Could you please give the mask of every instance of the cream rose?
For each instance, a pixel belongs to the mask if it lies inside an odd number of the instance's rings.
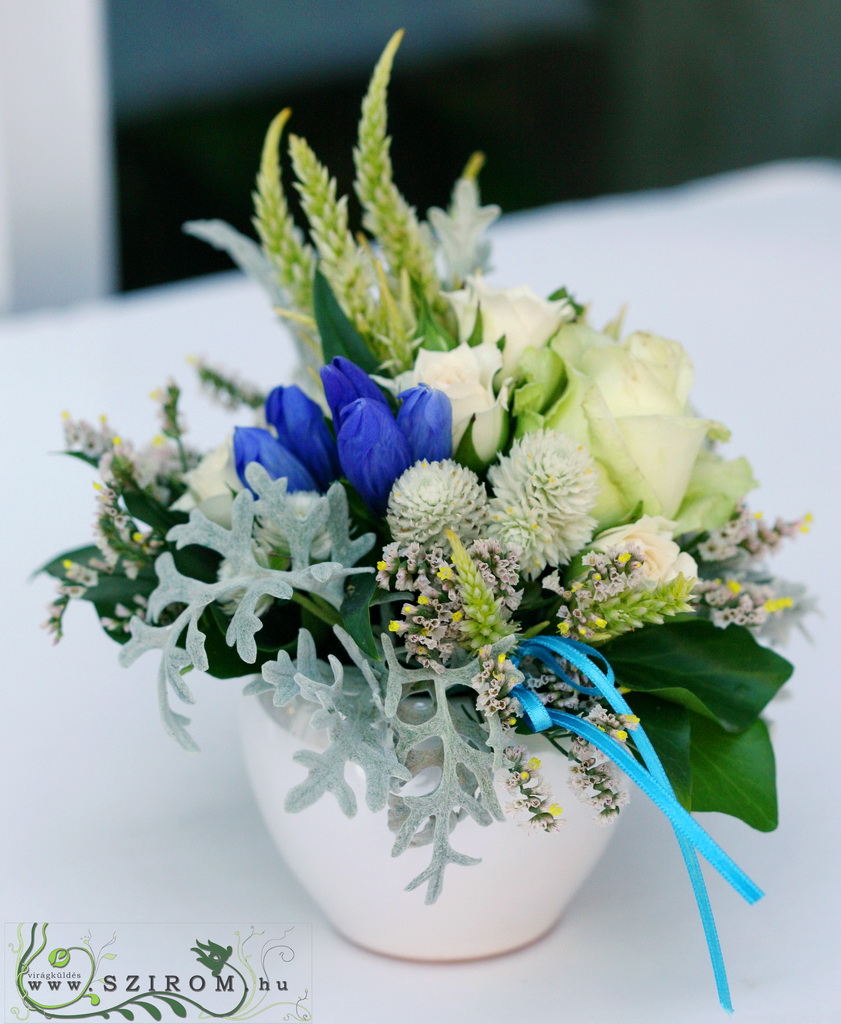
[[[494,395],[493,380],[502,363],[501,353],[494,347],[481,345],[474,347],[463,344],[445,352],[422,349],[418,353],[414,368],[399,375],[394,383],[397,393],[423,383],[446,394],[452,405],[453,429],[453,451],[457,449],[472,418],[475,418],[471,436],[476,453],[485,461],[489,461],[496,453],[507,429],[507,386],[503,386],[498,396]]]
[[[631,543],[641,549],[644,557],[643,574],[653,585],[669,582],[681,574],[687,579],[696,578],[698,573],[696,561],[687,553],[682,551],[673,538],[675,522],[660,516],[643,515],[640,519],[633,523],[604,531],[596,536],[590,545],[591,549],[603,552],[618,548],[625,548]]]
[[[176,510],[187,511],[197,507],[209,519],[227,528],[231,527],[231,510],[234,494],[243,488],[236,471],[233,458],[232,442],[229,438],[227,442],[214,449],[203,458],[195,468],[187,472],[184,477],[188,489],[171,507]]]
[[[495,346],[503,337],[502,365],[505,375],[512,375],[523,352],[528,348],[541,348],[546,345],[562,323],[573,318],[574,310],[567,300],[552,301],[542,299],[528,286],[500,289],[489,287],[481,276],[468,278],[467,288],[447,294],[458,319],[460,341],[464,342],[471,337],[476,322],[477,312],[481,311],[482,345]]]
[[[551,342],[551,349],[562,358],[568,378],[565,393],[545,415],[545,426],[569,433],[588,446],[597,462],[602,488],[595,514],[601,527],[623,521],[641,502],[644,513],[676,518],[687,491],[692,472],[707,436],[726,437],[728,433],[720,424],[695,416],[687,402],[694,375],[689,357],[678,342],[639,332],[620,342],[580,324],[563,325]]]

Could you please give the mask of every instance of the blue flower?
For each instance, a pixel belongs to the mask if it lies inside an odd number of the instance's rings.
[[[347,478],[373,512],[378,515],[384,515],[392,484],[413,462],[410,446],[386,403],[363,397],[355,400],[344,408],[341,428],[338,433],[337,441],[340,464]]]
[[[397,424],[409,443],[413,462],[421,460],[438,461],[450,458],[452,454],[452,408],[450,400],[444,392],[432,388],[423,382],[403,392],[398,397],[404,400],[397,416]]]
[[[326,424],[320,407],[298,387],[294,385],[289,387],[276,387],[269,395],[265,404],[266,421],[275,429],[279,443],[303,464],[316,482],[318,490],[325,492],[331,483],[340,475],[336,444]]]
[[[346,358],[338,356],[321,369],[321,377],[326,397],[331,410],[334,426],[338,435],[344,422],[345,410],[356,400],[362,398],[382,405],[385,410],[389,409],[388,402],[380,389],[363,370]]]
[[[234,432],[233,449],[236,472],[243,484],[251,490],[245,476],[246,465],[256,462],[262,465],[272,479],[287,477],[289,492],[300,491],[317,491],[318,487],[308,469],[267,430],[254,427],[237,427]]]

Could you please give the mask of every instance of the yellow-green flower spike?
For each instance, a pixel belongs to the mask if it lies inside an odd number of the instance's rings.
[[[513,632],[513,627],[502,617],[502,600],[496,598],[487,586],[468,552],[453,530],[447,530],[446,534],[452,549],[452,559],[462,600],[465,618],[461,625],[467,646],[474,650],[492,644]]]

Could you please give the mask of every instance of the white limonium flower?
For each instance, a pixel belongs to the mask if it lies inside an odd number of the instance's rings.
[[[471,435],[475,450],[485,462],[489,462],[497,452],[507,430],[507,411],[508,389],[504,385],[497,397],[494,392],[493,382],[495,375],[502,365],[502,356],[497,348],[483,345],[474,347],[462,344],[447,352],[419,349],[414,368],[399,375],[394,384],[397,393],[423,383],[445,393],[451,402],[453,419],[453,452],[457,449],[471,420],[475,417]]]
[[[643,575],[652,586],[671,581],[681,574],[688,580],[698,576],[697,564],[691,555],[682,551],[672,536],[677,523],[662,516],[643,515],[640,519],[630,524],[603,531],[596,536],[590,546],[593,550],[604,552],[632,544],[641,549],[644,557]]]
[[[489,287],[480,275],[468,279],[466,288],[447,295],[458,320],[460,340],[466,341],[472,334],[477,319],[477,311],[481,311],[482,341],[484,345],[496,347],[496,343],[504,338],[502,364],[505,375],[512,374],[522,353],[528,348],[542,348],[547,344],[563,322],[574,319],[575,313],[571,303],[565,299],[554,301],[542,299],[528,286],[500,289]]]
[[[590,514],[598,498],[599,485],[592,458],[586,448],[567,435],[552,430],[544,430],[525,435],[514,443],[509,454],[489,470],[489,479],[495,495],[491,500],[489,533],[506,546],[520,548],[523,572],[532,578],[545,567],[565,564],[586,545],[592,536],[596,521]]]
[[[462,540],[467,541],[479,537],[488,519],[488,502],[487,493],[474,472],[449,459],[438,462],[419,461],[409,468],[395,481],[388,501],[387,517],[388,525],[395,540],[435,545],[445,543],[447,528],[456,531]]]

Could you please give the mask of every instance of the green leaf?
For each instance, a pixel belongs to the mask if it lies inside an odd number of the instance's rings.
[[[760,831],[770,831],[776,828],[778,821],[774,755],[767,728],[763,720],[756,720],[746,731],[733,735],[705,717],[691,715],[692,811],[720,811],[739,818]]]
[[[365,654],[377,660],[381,660],[375,642],[370,619],[370,603],[377,587],[376,576],[374,572],[351,577],[348,581],[343,602],[340,609],[344,628]]]
[[[273,644],[269,642],[270,635],[265,626],[254,636],[257,646],[257,656],[255,662],[246,664],[238,655],[235,647],[227,646],[226,635],[229,619],[215,603],[204,610],[199,620],[199,627],[206,636],[205,645],[209,666],[207,670],[209,674],[217,678],[237,678],[258,673],[263,664],[274,659],[281,648],[293,650],[294,640]],[[300,617],[294,612],[290,613],[291,605],[285,603],[282,607],[288,622],[294,623],[294,632],[296,635]]]
[[[112,607],[120,602],[131,606],[133,597],[137,594],[148,596],[157,584],[157,579],[151,566],[142,568],[135,579],[129,579],[118,565],[113,573],[99,572],[99,581],[97,585],[88,589],[83,599],[97,604]],[[33,575],[45,573],[61,580],[67,580],[67,573],[63,563],[69,561],[87,566],[93,560],[102,560],[102,552],[95,546],[91,545],[66,552],[56,557],[36,571]]]
[[[99,462],[99,458],[88,455],[82,452],[65,450],[54,454],[59,454],[66,455],[79,460],[95,468],[98,467]]]
[[[134,1021],[134,1015],[131,1011],[126,1008],[120,1007],[115,1007],[114,1010],[115,1012],[119,1012],[124,1018],[130,1021]]]
[[[118,956],[114,953],[106,953],[102,955],[104,956],[102,957],[109,959],[114,959]]]
[[[162,1017],[162,1013],[157,1007],[150,1003],[144,1002],[140,1000],[132,1000],[134,1005],[145,1010],[154,1020],[161,1021]]]
[[[85,565],[89,564],[90,560],[102,557],[101,551],[94,545],[88,545],[59,554],[51,560],[33,572],[31,579],[40,574],[45,573],[61,580],[66,579],[66,572],[62,563],[67,560]]]
[[[601,649],[613,668],[620,684],[633,691],[649,692],[713,720],[730,732],[741,732],[754,722],[762,710],[791,675],[792,667],[785,659],[760,645],[746,628],[732,625],[723,630],[704,619],[689,619],[630,632],[608,642]]]
[[[640,719],[640,727],[644,729],[661,761],[679,802],[688,810],[692,809],[692,772],[690,758],[691,733],[689,712],[682,707],[646,694],[630,694],[629,700],[632,710]]]
[[[549,301],[558,301],[563,299],[567,299],[575,312],[576,318],[580,318],[585,310],[584,306],[578,303],[564,285],[554,291],[549,297]]]
[[[187,1010],[182,1004],[174,998],[161,995],[157,997],[169,1005],[177,1017],[186,1018],[187,1014]]]
[[[342,356],[352,361],[367,373],[374,373],[378,368],[378,363],[364,340],[344,312],[320,269],[316,268],[313,284],[313,299],[314,313],[321,341],[323,362],[327,365],[335,356]]]
[[[448,351],[454,349],[458,344],[457,339],[450,334],[436,319],[430,309],[429,305],[421,287],[417,285],[412,289],[417,312],[417,322],[418,332],[422,339],[421,344],[422,348],[433,351]]]
[[[172,556],[178,571],[186,575],[207,583],[215,583],[218,579],[218,571],[222,558],[220,554],[207,548],[197,545],[187,545],[179,550],[173,546],[166,546]]]
[[[168,508],[145,492],[128,490],[124,492],[123,496],[127,510],[134,519],[139,520],[164,534],[173,526],[188,522],[189,514],[180,511],[176,511]]]
[[[472,440],[472,434],[476,418],[475,413],[471,418],[453,457],[455,461],[469,469],[473,470],[480,477],[484,475],[488,465],[477,452]]]

